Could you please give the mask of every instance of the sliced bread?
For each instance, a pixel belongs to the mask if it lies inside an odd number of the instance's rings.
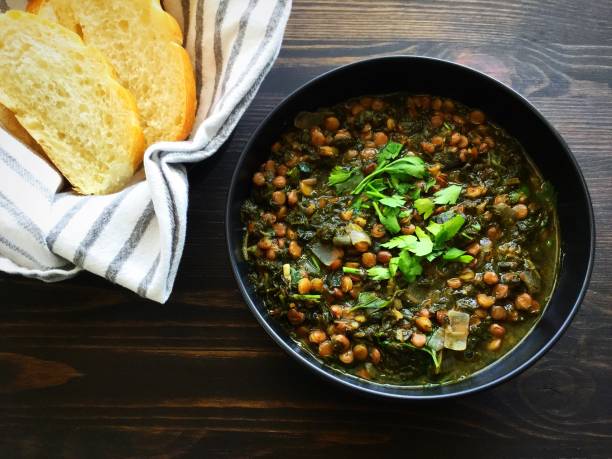
[[[0,128],[2,128],[31,149],[40,153],[42,153],[42,149],[40,147],[27,131],[23,127],[15,117],[13,113],[1,104],[0,105]]]
[[[27,10],[59,22],[82,36],[84,42],[97,48],[106,56],[117,71],[120,82],[134,94],[142,118],[145,137],[148,144],[160,141],[182,140],[188,136],[192,128],[195,116],[196,100],[194,72],[188,54],[182,46],[182,33],[174,18],[163,10],[158,0],[30,0]]]
[[[129,181],[142,159],[144,147],[144,139],[136,105],[132,96],[117,80],[111,66],[102,54],[93,47],[85,45],[78,35],[59,25],[32,14],[19,11],[10,11],[0,17],[0,102],[13,113],[18,121],[41,146],[49,158],[76,189],[85,194],[104,194],[119,190]]]

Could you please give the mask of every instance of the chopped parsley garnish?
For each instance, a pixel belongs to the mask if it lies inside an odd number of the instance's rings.
[[[459,196],[462,189],[461,185],[451,185],[447,187],[440,190],[434,194],[434,203],[439,205],[454,204],[457,202]]]
[[[396,158],[400,153],[403,147],[403,144],[391,141],[387,143],[383,149],[378,153],[377,158],[379,167],[383,165]]]
[[[408,250],[405,250],[400,253],[398,264],[398,267],[408,282],[414,282],[418,276],[422,275],[422,267],[419,260],[416,256],[412,256]]]
[[[397,248],[401,249],[406,248],[412,246],[416,243],[417,239],[414,235],[401,235],[391,239],[387,242],[382,244],[382,247],[391,249],[393,248]]]
[[[421,198],[414,201],[414,206],[418,213],[425,219],[429,218],[433,212],[435,206],[433,201],[428,198]]]
[[[473,260],[473,256],[469,255],[463,250],[454,247],[449,249],[443,254],[442,259],[449,261],[457,261],[463,263],[468,263]]]
[[[361,292],[358,297],[357,302],[355,306],[351,308],[351,312],[356,310],[363,309],[381,309],[389,305],[392,300],[385,300],[378,297],[375,293],[371,292]]]
[[[457,214],[453,217],[441,224],[431,221],[427,227],[427,229],[434,237],[435,245],[438,247],[453,238],[461,228],[465,221],[465,217],[459,214]]]
[[[389,269],[381,266],[375,266],[367,270],[367,272],[368,276],[372,278],[374,280],[386,280],[390,278],[391,276]]]
[[[398,221],[397,216],[400,210],[396,208],[387,207],[381,210],[377,202],[372,202],[381,223],[392,233],[398,233],[401,229]]]
[[[355,169],[348,169],[341,166],[335,166],[330,173],[328,181],[328,184],[331,186],[344,182],[350,178],[355,172]]]
[[[426,170],[424,161],[420,158],[416,156],[407,156],[398,159],[381,167],[380,165],[370,174],[363,179],[352,192],[352,194],[357,194],[361,193],[369,182],[383,173],[402,178],[409,176],[420,178],[424,175]]]
[[[347,169],[347,168],[340,166],[335,166],[330,173],[328,180],[328,185],[334,186],[337,192],[340,193],[348,192],[354,188],[363,179],[363,175],[358,168]]]
[[[389,207],[401,207],[405,205],[406,201],[402,196],[395,194],[391,196],[386,195],[381,192],[384,186],[384,183],[379,185],[378,189],[373,186],[373,181],[368,186],[368,190],[366,191],[366,195],[371,198],[377,200],[382,204]]]
[[[420,257],[430,254],[433,248],[433,243],[431,239],[421,228],[417,227],[416,232],[417,236],[411,235],[404,235],[393,238],[386,243],[382,244],[382,247],[387,248],[391,248],[406,249]]]
[[[416,255],[420,257],[425,256],[432,252],[433,248],[433,243],[431,239],[420,227],[416,227],[415,231],[417,235],[418,239],[414,249],[409,249]]]

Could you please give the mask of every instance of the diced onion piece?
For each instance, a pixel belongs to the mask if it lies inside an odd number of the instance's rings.
[[[333,239],[333,244],[336,246],[344,247],[352,245],[351,244],[351,240],[349,235],[347,234],[341,233],[343,234],[336,234]]]
[[[290,264],[284,264],[282,268],[283,268],[283,276],[286,281],[286,282],[290,284],[292,279],[291,276],[291,269]]]
[[[371,239],[369,235],[358,225],[354,224],[349,224],[348,226],[350,239],[352,244],[355,245],[360,242],[367,242],[368,245],[371,245]]]
[[[461,351],[466,349],[467,343],[467,338],[469,330],[469,314],[458,311],[452,310],[448,312],[449,324],[445,330],[444,339],[444,347],[453,350]]]
[[[312,251],[317,257],[325,266],[329,266],[335,260],[339,258],[341,252],[335,248],[331,245],[317,242],[310,247]]]
[[[436,352],[441,350],[444,346],[445,332],[444,328],[440,327],[439,326],[429,339],[428,344],[429,347]]]
[[[480,244],[481,250],[483,253],[488,253],[492,251],[492,243],[490,239],[486,238],[483,238],[480,240]]]

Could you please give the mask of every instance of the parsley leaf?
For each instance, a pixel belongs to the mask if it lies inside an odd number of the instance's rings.
[[[389,263],[389,267],[390,277],[395,277],[395,276],[397,272],[399,260],[399,257],[394,257],[390,259]]]
[[[409,195],[409,197],[413,200],[419,199],[421,195],[421,189],[417,187],[416,186]]]
[[[470,263],[474,258],[470,255],[466,255],[464,250],[459,249],[454,247],[447,250],[443,255],[443,259],[449,261],[458,261],[464,263]]]
[[[375,266],[367,270],[367,272],[368,276],[372,278],[374,280],[386,280],[390,278],[391,277],[390,270],[387,268],[380,266]]]
[[[404,206],[406,202],[404,198],[401,196],[394,194],[396,195],[391,196],[387,196],[381,199],[380,198],[380,203],[386,206],[391,207],[400,207]]]
[[[377,202],[372,202],[381,223],[392,233],[398,233],[401,229],[398,221],[397,216],[399,212],[399,208],[394,208],[388,207],[384,208],[382,212],[379,207]]]
[[[465,221],[465,218],[461,215],[458,214],[441,224],[431,221],[427,227],[427,229],[434,237],[435,245],[439,247],[456,235],[456,234],[461,228]]]
[[[407,210],[402,210],[398,215],[399,219],[400,218],[410,217],[412,214],[412,209],[405,209]]]
[[[416,156],[408,156],[399,159],[391,163],[384,167],[384,171],[392,175],[407,175],[420,178],[425,174],[425,164],[423,160]]]
[[[420,257],[427,255],[431,253],[433,249],[433,243],[429,236],[419,227],[416,227],[415,231],[418,237],[418,242],[416,243],[414,248],[409,248],[414,254]]]
[[[385,300],[378,297],[375,293],[371,292],[361,292],[358,297],[357,304],[350,309],[351,312],[360,309],[368,309],[372,308],[377,309],[381,309],[387,306],[391,303],[391,300]]]
[[[420,257],[430,254],[433,249],[433,243],[430,237],[419,227],[415,229],[417,236],[411,235],[404,235],[395,237],[381,245],[385,248],[398,248],[402,250],[408,250]]]
[[[448,204],[454,204],[456,203],[462,188],[460,185],[451,185],[434,193],[434,200],[435,204],[443,205]]]
[[[387,242],[381,245],[382,247],[387,248],[397,248],[402,249],[410,247],[414,247],[418,239],[413,235],[401,235],[391,239]]]
[[[383,165],[396,158],[400,153],[403,147],[403,144],[391,141],[385,145],[385,147],[377,154],[377,159],[379,167]]]
[[[397,176],[391,176],[389,180],[394,189],[401,195],[403,195],[407,194],[410,190],[415,189],[414,185],[410,183],[405,181],[401,181]]]
[[[426,219],[430,217],[433,212],[434,208],[434,203],[431,199],[427,198],[422,198],[414,201],[414,206],[419,213]]]
[[[445,260],[453,260],[457,258],[465,253],[465,251],[454,247],[449,249],[444,253],[443,258]]]
[[[381,204],[385,205],[389,207],[402,207],[406,202],[402,196],[395,194],[391,196],[386,195],[380,192],[382,190],[374,188],[373,183],[378,181],[380,179],[376,179],[369,184],[366,193],[367,196],[373,199],[379,200]],[[385,187],[384,182],[381,186]]]
[[[336,165],[331,172],[328,181],[328,185],[335,187],[338,193],[342,193],[349,192],[363,179],[363,175],[358,168],[348,169]]]
[[[422,267],[417,257],[410,255],[409,250],[405,250],[401,252],[399,258],[398,267],[408,282],[414,282],[418,276],[422,274]]]
[[[368,188],[371,188],[370,187],[379,192],[381,192],[388,188],[386,181],[382,178],[378,178],[373,180],[368,183]]]
[[[330,173],[328,181],[328,185],[332,186],[340,183],[344,182],[350,178],[356,170],[354,169],[347,169],[340,166],[335,166]]]
[[[426,170],[424,161],[420,158],[416,156],[406,156],[398,159],[390,163],[377,168],[369,175],[364,178],[355,188],[352,192],[352,194],[359,194],[374,178],[383,173],[387,173],[392,176],[398,176],[402,177],[407,175],[413,177],[420,178],[424,176]]]
[[[432,186],[436,184],[436,180],[434,177],[430,177],[425,183],[423,188],[425,192],[429,191],[429,190]]]

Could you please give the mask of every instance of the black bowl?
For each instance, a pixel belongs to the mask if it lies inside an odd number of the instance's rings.
[[[226,209],[226,235],[233,272],[246,302],[261,325],[280,346],[305,366],[327,379],[364,392],[389,397],[412,399],[429,399],[451,397],[475,392],[507,380],[530,366],[554,344],[569,325],[585,295],[593,264],[595,235],[592,205],[584,179],[574,157],[566,144],[556,131],[530,103],[517,93],[493,78],[469,68],[437,59],[407,56],[391,56],[362,61],[336,69],[314,79],[294,92],[272,111],[253,134],[238,162],[231,182]],[[523,341],[502,359],[469,378],[453,384],[405,388],[374,383],[342,373],[320,362],[294,342],[280,324],[268,316],[265,308],[246,279],[248,266],[241,258],[240,249],[243,232],[239,209],[251,190],[251,178],[257,167],[269,157],[270,146],[291,123],[298,112],[335,104],[355,96],[392,93],[400,91],[446,96],[482,110],[494,121],[519,140],[547,180],[551,182],[558,194],[558,215],[560,224],[562,257],[557,285],[549,303],[537,325]]]

